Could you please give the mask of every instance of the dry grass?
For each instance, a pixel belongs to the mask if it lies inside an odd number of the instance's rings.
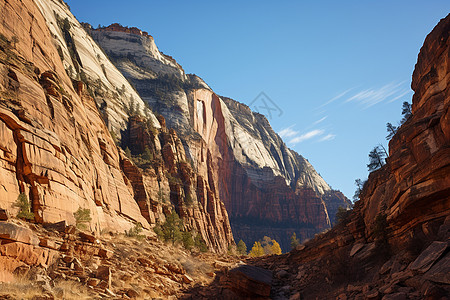
[[[53,289],[53,293],[56,299],[76,299],[81,300],[86,299],[92,299],[92,295],[87,287],[82,285],[82,284],[77,282],[60,280],[55,282]]]
[[[74,299],[83,300],[92,299],[92,296],[87,288],[79,283],[71,281],[63,281],[63,280],[54,282],[53,287],[43,285],[31,280],[21,278],[9,283],[0,283],[0,297],[7,296],[7,299],[36,299],[34,298],[45,295],[53,295],[57,299],[68,299],[66,300]]]

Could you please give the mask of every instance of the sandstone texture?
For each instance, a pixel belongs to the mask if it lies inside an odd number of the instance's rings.
[[[316,233],[331,227],[338,207],[350,207],[350,203],[341,192],[332,190],[306,159],[288,148],[273,130],[265,117],[251,111],[249,107],[231,99],[216,95],[201,78],[191,74],[186,74],[179,64],[161,53],[156,46],[153,37],[114,24],[104,28],[91,30],[91,35],[105,51],[117,67],[136,88],[144,101],[155,111],[164,116],[167,128],[174,128],[182,141],[187,157],[201,176],[206,179],[213,194],[224,202],[231,221],[235,238],[241,239],[250,244],[268,234],[273,234],[284,250],[289,250],[289,238],[294,231],[300,239],[310,238]],[[269,226],[274,229],[268,233],[265,228]]]
[[[165,215],[175,209],[183,220],[185,229],[199,234],[212,251],[225,252],[234,242],[226,210],[218,195],[211,192],[214,179],[209,179],[207,171],[198,174],[186,158],[185,150],[175,131],[166,128],[164,118],[157,118],[121,73],[110,61],[89,34],[89,26],[79,24],[63,1],[30,1],[20,2],[0,1],[0,96],[0,207],[2,220],[8,220],[9,216],[16,216],[19,210],[15,202],[21,192],[29,199],[34,222],[48,224],[60,222],[75,224],[74,213],[80,208],[89,209],[91,218],[87,228],[99,235],[101,230],[127,231],[139,223],[152,235],[151,226],[165,221]],[[157,59],[165,59],[173,69],[177,66],[171,58],[159,55]],[[147,39],[152,37],[135,29],[126,30]],[[124,152],[118,145],[131,148],[131,154]],[[144,151],[147,155],[144,161],[141,157]]]

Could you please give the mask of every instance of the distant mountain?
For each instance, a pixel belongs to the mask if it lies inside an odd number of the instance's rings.
[[[152,110],[164,116],[168,127],[176,130],[182,141],[187,155],[199,173],[213,181],[212,192],[220,197],[224,202],[231,220],[234,235],[237,240],[242,239],[249,245],[267,234],[279,241],[285,251],[289,249],[289,238],[294,231],[302,240],[311,237],[316,233],[331,227],[338,207],[349,207],[351,203],[342,193],[332,190],[307,160],[287,147],[282,140],[273,130],[264,116],[254,112],[247,106],[231,99],[216,95],[205,82],[196,75],[186,74],[182,67],[172,58],[160,52],[155,44],[153,37],[135,28],[122,27],[118,23],[107,27],[96,29],[86,27],[94,39],[103,49],[114,64],[132,84],[144,101],[148,103]]]

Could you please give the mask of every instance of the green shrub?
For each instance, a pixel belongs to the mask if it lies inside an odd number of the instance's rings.
[[[237,248],[238,253],[241,255],[247,255],[247,247],[244,241],[242,240],[241,239],[238,243]]]
[[[125,231],[126,236],[131,237],[133,237],[141,239],[145,237],[144,235],[140,234],[143,230],[142,224],[138,222],[134,222],[134,226],[127,231]]]
[[[346,220],[350,213],[350,210],[348,210],[345,208],[341,206],[339,206],[337,211],[336,214],[335,219],[337,224],[344,222]]]
[[[373,227],[373,236],[375,240],[375,244],[377,248],[377,253],[382,256],[385,257],[389,257],[391,251],[388,239],[388,227],[387,218],[386,214],[382,213],[380,213],[376,216],[375,221]]]
[[[21,193],[18,197],[15,203],[15,206],[19,208],[19,211],[16,217],[27,220],[32,220],[34,219],[34,215],[31,211],[31,206],[27,196],[25,193]]]
[[[201,235],[202,234],[197,234],[194,241],[195,247],[201,252],[207,252],[208,250],[208,249],[207,245],[205,241]]]
[[[76,226],[77,228],[82,230],[86,230],[88,226],[88,224],[92,219],[90,215],[90,209],[84,209],[80,207],[79,207],[77,211],[73,214],[75,218],[76,222]]]
[[[182,239],[183,247],[188,250],[191,250],[194,245],[194,238],[193,240],[191,232],[187,231],[183,231],[185,232],[182,232]]]

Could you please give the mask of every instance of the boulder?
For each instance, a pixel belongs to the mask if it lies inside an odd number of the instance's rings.
[[[228,277],[230,284],[230,288],[236,293],[241,296],[248,297],[252,297],[269,298],[271,289],[272,279],[272,271],[258,267],[246,265],[243,265],[229,271]]]
[[[432,265],[436,262],[444,252],[448,246],[447,242],[434,241],[434,242],[419,255],[415,261],[410,264],[408,268],[413,271],[419,273],[424,273],[430,269]]]
[[[0,221],[7,221],[9,217],[7,211],[4,209],[0,209]]]
[[[427,279],[431,281],[439,283],[450,284],[450,253],[447,253],[444,257],[435,263],[428,272],[425,273],[425,279]]]
[[[111,287],[111,270],[109,266],[99,266],[96,273],[96,277],[106,283],[106,287],[109,288]]]
[[[25,227],[12,223],[4,222],[0,222],[0,239],[4,239],[16,242],[19,242],[37,246],[40,241],[36,234],[33,233],[33,231]]]

